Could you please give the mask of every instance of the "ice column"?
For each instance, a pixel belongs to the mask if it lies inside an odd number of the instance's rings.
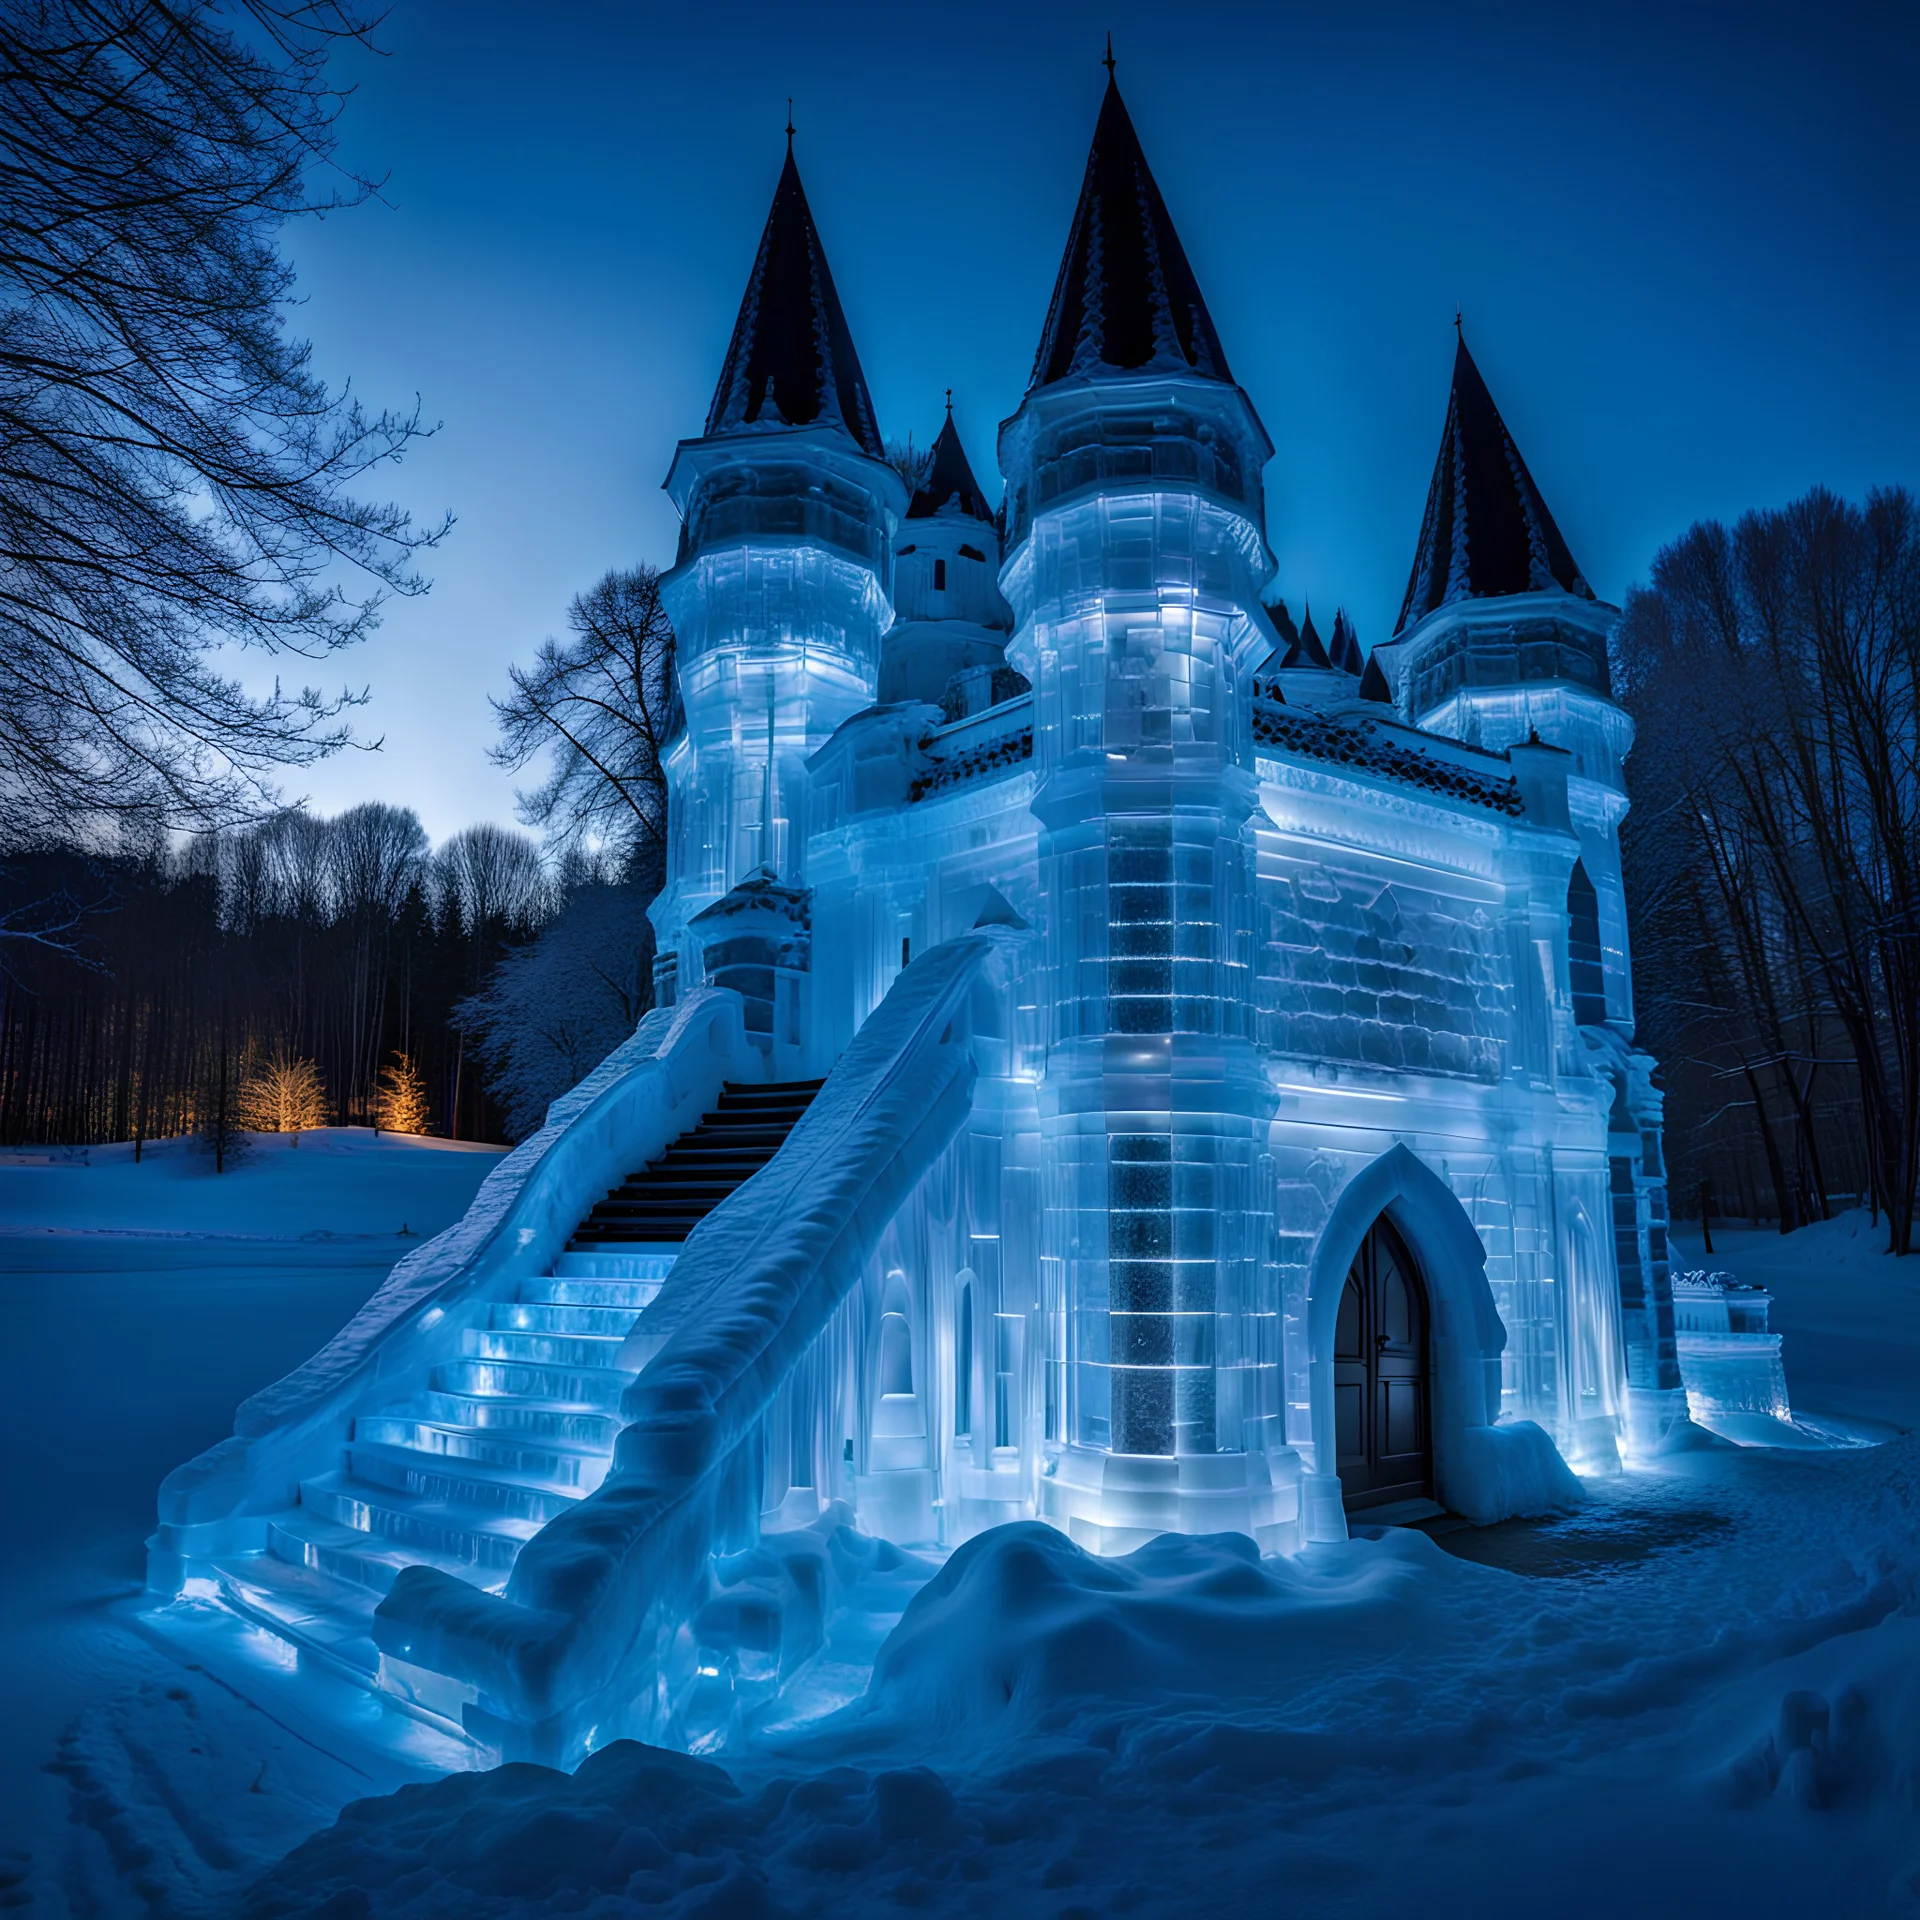
[[[1158,1531],[1263,1530],[1272,1522],[1265,1451],[1277,1404],[1277,1332],[1269,1304],[1256,1296],[1270,1201],[1261,1172],[1272,1100],[1251,1040],[1248,818],[1254,806],[1249,675],[1264,649],[1248,613],[1272,567],[1260,530],[1259,468],[1271,449],[1243,394],[1222,382],[1155,376],[1065,382],[1034,390],[1001,435],[1013,553],[1002,580],[1019,622],[1009,655],[1035,683],[1035,756],[1051,1026],[1042,1098],[1048,1184],[1043,1258],[1050,1285],[1049,1454],[1042,1509],[1089,1547],[1122,1552]]]

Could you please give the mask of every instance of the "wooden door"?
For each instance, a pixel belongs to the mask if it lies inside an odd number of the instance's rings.
[[[1334,1384],[1337,1463],[1347,1510],[1356,1511],[1432,1494],[1428,1310],[1418,1271],[1397,1234],[1382,1218],[1370,1229],[1349,1271],[1338,1312],[1334,1345]]]

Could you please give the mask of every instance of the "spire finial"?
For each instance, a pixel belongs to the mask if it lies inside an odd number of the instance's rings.
[[[796,130],[793,120],[793,98],[789,95],[787,122],[784,129],[787,139],[789,156],[792,152],[793,141]]]
[[[952,397],[952,390],[949,386],[945,391],[945,399],[946,415],[950,422],[953,408]]]
[[[1454,320],[1457,338],[1463,340],[1462,310],[1457,302]]]
[[[1106,67],[1112,84],[1117,63],[1113,53],[1110,28],[1106,36],[1106,48],[1102,64]]]

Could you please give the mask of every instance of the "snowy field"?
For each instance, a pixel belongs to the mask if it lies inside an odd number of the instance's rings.
[[[123,1717],[176,1688],[176,1673],[133,1624],[159,1477],[230,1431],[238,1401],[305,1358],[353,1313],[405,1249],[459,1217],[501,1150],[331,1128],[290,1141],[263,1136],[229,1173],[215,1177],[210,1157],[184,1141],[149,1142],[137,1166],[130,1145],[69,1152],[10,1150],[0,1155],[0,1286],[6,1328],[0,1442],[10,1519],[0,1617],[0,1878],[36,1886],[36,1904],[58,1913],[66,1903],[45,1884],[72,1845],[87,1859],[98,1850],[86,1822],[69,1829],[70,1783],[46,1772],[64,1732],[88,1711]],[[152,1781],[166,1777],[166,1749],[149,1747]],[[101,1876],[113,1890],[119,1872],[100,1861]],[[133,1729],[125,1751],[151,1738]]]
[[[1429,1537],[1404,1530],[1263,1564],[1238,1540],[1163,1541],[1125,1562],[1094,1562],[1040,1526],[1002,1529],[937,1565],[850,1538],[821,1542],[855,1597],[808,1689],[746,1745],[702,1760],[616,1745],[569,1777],[526,1766],[436,1780],[372,1749],[324,1751],[295,1719],[255,1708],[142,1634],[134,1585],[160,1475],[225,1428],[235,1402],[330,1333],[378,1278],[376,1243],[299,1236],[376,1231],[379,1205],[425,1232],[457,1210],[450,1165],[474,1183],[490,1161],[441,1151],[375,1201],[328,1190],[327,1156],[235,1177],[284,1183],[247,1221],[279,1245],[22,1233],[25,1205],[79,1204],[37,1181],[121,1174],[0,1168],[11,1323],[6,1464],[18,1511],[6,1595],[7,1838],[13,1898],[50,1913],[428,1916],[936,1912],[990,1915],[1504,1913],[1787,1916],[1920,1913],[1920,1438],[1920,1260],[1893,1263],[1857,1216],[1791,1236],[1717,1233],[1714,1265],[1773,1288],[1795,1408],[1881,1445],[1690,1451],[1646,1472],[1593,1481],[1579,1516]],[[175,1234],[225,1218],[181,1203]]]

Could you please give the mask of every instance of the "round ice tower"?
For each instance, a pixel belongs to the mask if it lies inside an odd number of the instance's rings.
[[[665,886],[650,910],[657,934],[657,996],[669,1003],[679,982],[700,980],[752,948],[756,963],[741,980],[752,1024],[776,1023],[779,1045],[798,1044],[799,999],[753,990],[764,972],[790,987],[806,967],[805,883],[806,761],[845,719],[874,701],[883,635],[891,623],[891,543],[908,494],[887,461],[866,385],[790,145],[702,437],[681,442],[665,485],[683,519],[678,560],[662,585],[677,639],[677,671],[686,724],[667,754],[671,831]]]
[[[1027,396],[999,436],[1009,553],[1001,582],[1017,618],[1008,658],[1034,682],[1034,744],[1051,1031],[1041,1105],[1047,1138],[1043,1262],[1049,1294],[1045,1512],[1090,1548],[1123,1552],[1161,1530],[1264,1532],[1272,1523],[1266,1451],[1278,1423],[1278,1325],[1259,1278],[1268,1217],[1261,1171],[1272,1101],[1250,1037],[1249,817],[1254,806],[1250,678],[1267,647],[1253,613],[1273,563],[1263,537],[1262,469],[1273,447],[1227,359],[1117,87],[1110,79]]]
[[[995,517],[971,469],[950,408],[934,443],[927,472],[911,500],[895,546],[894,601],[897,621],[883,643],[878,693],[881,705],[910,700],[949,705],[954,718],[991,703],[994,672],[1004,672],[1005,646],[1013,620],[999,589],[1000,539]]]

